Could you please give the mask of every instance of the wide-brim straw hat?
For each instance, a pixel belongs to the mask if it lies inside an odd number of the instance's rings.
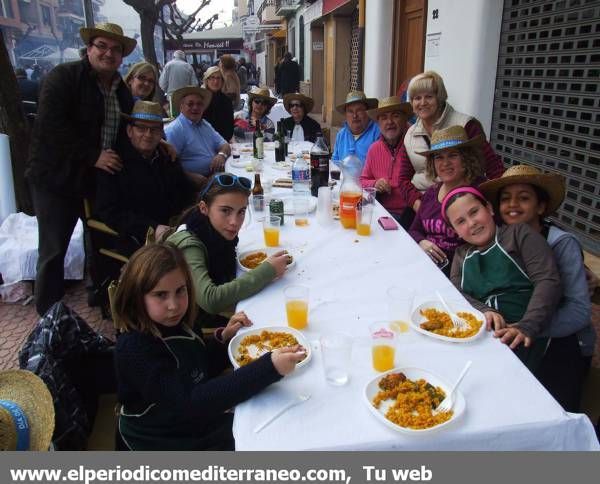
[[[376,121],[378,116],[385,113],[392,112],[400,112],[404,114],[408,119],[413,115],[413,111],[412,106],[409,102],[403,102],[400,96],[392,96],[379,100],[377,108],[369,110],[368,113],[369,116]]]
[[[545,192],[549,197],[544,215],[550,214],[556,211],[560,206],[564,200],[566,188],[564,177],[558,174],[548,173],[544,173],[538,169],[529,165],[522,164],[512,166],[505,171],[503,175],[499,178],[485,182],[479,186],[480,190],[491,203],[497,208],[499,200],[499,196],[500,190],[504,187],[515,184],[527,184],[535,186]]]
[[[159,103],[149,101],[137,100],[135,103],[131,114],[121,113],[121,116],[128,121],[140,121],[153,122],[162,124],[169,120],[163,118],[163,110]]]
[[[199,95],[203,100],[205,104],[205,109],[210,104],[212,97],[212,92],[208,89],[197,86],[187,86],[176,90],[172,93],[172,105],[179,109],[179,107],[183,98],[191,94]]]
[[[363,102],[367,107],[367,111],[378,107],[378,100],[375,98],[367,98],[364,92],[360,91],[350,91],[346,97],[346,101],[335,108],[340,114],[345,114],[345,110],[347,105],[358,102]]]
[[[31,372],[23,370],[9,370],[0,372],[0,400],[11,403],[0,405],[0,451],[13,451],[18,449],[36,451],[47,451],[51,443],[55,422],[55,416],[53,400],[49,390],[41,379]],[[26,421],[28,428],[29,445],[26,445],[26,432],[22,432],[20,437],[18,431],[19,419],[21,425]],[[12,410],[6,408],[11,406]]]
[[[311,112],[314,106],[314,100],[311,98],[300,93],[290,93],[285,95],[283,99],[283,103],[284,107],[289,114],[290,112],[290,106],[289,106],[292,101],[299,101],[304,105],[305,114]]]
[[[255,98],[266,100],[268,103],[269,101],[271,108],[278,100],[270,95],[270,90],[266,87],[254,87],[248,95],[248,101],[250,105]]]
[[[480,147],[484,140],[483,134],[478,135],[472,138],[469,137],[464,127],[456,125],[440,130],[434,131],[431,137],[430,146],[429,150],[421,152],[417,152],[418,155],[428,156],[447,149],[453,149],[471,147]]]
[[[124,57],[130,54],[135,48],[137,44],[137,41],[124,35],[122,29],[119,25],[112,23],[99,23],[94,28],[84,27],[80,28],[80,35],[85,44],[89,45],[90,40],[99,36],[110,38],[122,44],[123,48],[123,55]]]
[[[206,83],[207,79],[214,74],[217,73],[219,74],[222,80],[224,80],[224,78],[223,74],[221,70],[218,66],[212,66],[208,68],[207,69],[203,75],[203,82]]]

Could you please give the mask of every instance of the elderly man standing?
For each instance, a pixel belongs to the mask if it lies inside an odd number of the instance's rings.
[[[98,218],[119,232],[120,238],[118,251],[128,256],[143,245],[149,228],[153,228],[158,239],[169,227],[170,219],[178,215],[194,202],[195,189],[179,163],[173,163],[168,155],[157,149],[163,134],[162,109],[158,103],[140,100],[135,103],[131,116],[121,112],[121,116],[129,122],[126,129],[130,143],[123,143],[119,150],[123,163],[123,169],[114,176],[100,170],[97,177],[95,209]]]
[[[39,230],[39,246],[35,292],[37,312],[42,316],[52,304],[63,298],[64,259],[75,224],[83,212],[82,201],[94,187],[94,168],[113,174],[122,169],[122,162],[114,149],[120,131],[119,112],[131,112],[133,101],[130,91],[117,72],[123,58],[133,51],[136,41],[123,35],[122,27],[106,22],[93,28],[81,28],[80,34],[87,47],[87,56],[79,61],[59,65],[50,72],[43,83],[26,174],[31,189]]]
[[[344,103],[336,107],[337,112],[345,115],[346,121],[336,137],[334,151],[332,155],[332,161],[339,166],[343,160],[352,150],[364,165],[367,152],[372,143],[379,137],[380,131],[377,123],[370,119],[367,110],[376,108],[378,103],[377,99],[373,98],[367,98],[363,92],[359,91],[351,91],[348,94]]]
[[[212,93],[207,89],[198,87],[188,86],[173,92],[173,104],[179,108],[180,113],[175,120],[166,127],[165,131],[167,140],[175,147],[183,168],[197,184],[202,184],[211,173],[224,171],[225,163],[231,152],[231,147],[223,138],[203,117],[204,112],[211,101]]]
[[[193,68],[186,60],[185,52],[178,50],[173,53],[173,59],[165,64],[164,68],[161,73],[159,80],[159,85],[164,92],[171,98],[174,91],[187,86],[197,86],[199,83]]]
[[[377,197],[380,202],[404,228],[408,229],[414,217],[414,211],[406,203],[406,198],[399,182],[400,168],[398,157],[407,127],[407,121],[412,115],[412,108],[410,103],[404,102],[397,95],[379,100],[378,108],[368,111],[368,115],[378,123],[381,134],[380,138],[372,144],[367,153],[366,162],[361,175],[360,180],[363,187],[374,187],[377,193]]]

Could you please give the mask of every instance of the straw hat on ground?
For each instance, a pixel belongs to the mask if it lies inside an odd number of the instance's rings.
[[[290,113],[290,106],[289,106],[292,101],[299,101],[303,104],[304,108],[305,114],[311,112],[314,106],[314,100],[311,98],[300,93],[289,93],[284,96],[283,101],[284,106],[287,112]]]
[[[477,147],[483,143],[484,138],[481,134],[469,139],[467,132],[462,126],[452,126],[440,130],[434,131],[431,137],[430,150],[416,153],[427,157],[435,153],[451,148],[456,149],[456,148]]]
[[[121,43],[123,47],[123,57],[129,55],[135,48],[137,44],[136,40],[125,36],[122,29],[119,25],[111,23],[100,23],[91,28],[86,27],[80,28],[80,35],[85,44],[89,45],[91,39],[100,36],[110,38]]]
[[[139,121],[154,122],[162,124],[170,120],[163,118],[163,110],[159,103],[149,101],[137,100],[135,103],[131,114],[121,113],[121,116],[128,121]]]
[[[556,211],[560,206],[565,196],[565,178],[558,174],[544,173],[535,167],[528,165],[523,164],[513,166],[506,170],[500,178],[488,181],[480,185],[479,189],[492,204],[497,208],[499,198],[500,190],[504,187],[515,184],[528,184],[537,187],[546,193],[549,197],[544,215],[550,214]]]
[[[377,108],[378,104],[378,100],[375,98],[367,98],[364,92],[360,91],[350,91],[346,97],[346,101],[340,105],[336,106],[336,110],[341,114],[345,114],[346,106],[353,103],[360,102],[364,103],[367,107],[368,111],[372,109]]]
[[[378,107],[374,109],[369,110],[368,114],[373,120],[377,121],[378,116],[385,113],[392,112],[401,112],[409,119],[413,114],[413,110],[411,104],[408,102],[403,102],[400,96],[392,96],[381,99],[378,103]]]
[[[210,104],[212,97],[212,92],[208,89],[196,86],[187,86],[176,90],[172,93],[172,105],[178,109],[180,105],[183,98],[191,94],[199,95],[204,101],[205,109]]]
[[[45,451],[49,448],[54,430],[54,408],[52,396],[43,381],[37,376],[31,372],[23,370],[10,370],[0,372],[0,450],[5,451],[23,450],[40,451]]]
[[[256,98],[265,100],[269,103],[271,108],[278,100],[270,96],[270,90],[266,87],[254,87],[248,95],[248,102],[251,106],[252,101]]]

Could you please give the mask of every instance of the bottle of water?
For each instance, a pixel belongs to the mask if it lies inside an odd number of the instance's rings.
[[[302,153],[298,153],[292,167],[292,185],[294,197],[311,197],[310,189],[311,177],[309,164],[303,157]]]

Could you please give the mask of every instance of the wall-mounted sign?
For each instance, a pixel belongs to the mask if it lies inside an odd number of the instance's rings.
[[[324,47],[324,45],[323,41],[314,41],[312,44],[312,50],[317,51],[322,51]]]
[[[430,58],[433,57],[439,57],[440,53],[439,53],[441,42],[441,32],[427,34],[426,57]]]
[[[221,49],[238,50],[243,48],[243,39],[239,38],[234,38],[232,39],[217,39],[195,40],[184,40],[182,41],[169,39],[165,40],[165,47],[169,50],[175,50],[180,49],[186,51],[211,51],[217,49]]]

